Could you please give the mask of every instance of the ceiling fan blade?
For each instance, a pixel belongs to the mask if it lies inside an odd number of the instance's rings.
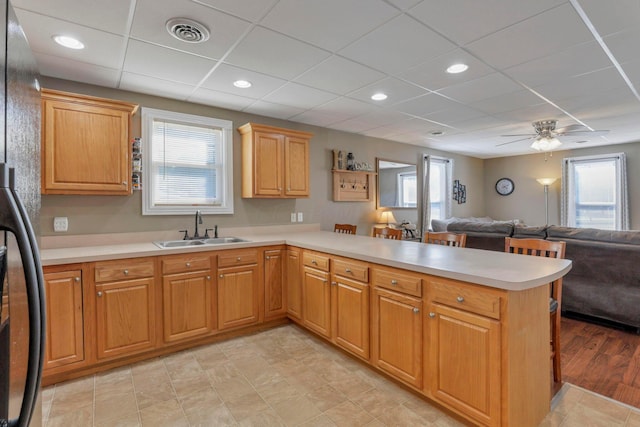
[[[597,136],[604,135],[609,133],[609,130],[596,130],[592,131],[588,130],[576,130],[574,131],[566,131],[562,132],[560,131],[556,132],[555,131],[556,135],[563,136],[587,136],[585,135]]]
[[[528,136],[530,137],[518,139],[513,141],[505,142],[506,143],[497,144],[496,147],[497,147],[514,143],[526,140],[532,139],[534,137],[532,136]]]
[[[555,129],[555,133],[559,134],[563,134],[567,132],[582,131],[588,131],[588,129],[586,126],[578,124],[573,124],[560,128]]]
[[[499,135],[502,137],[515,137],[524,136],[533,137],[537,136],[537,134],[533,134],[529,133],[530,134],[515,134]]]

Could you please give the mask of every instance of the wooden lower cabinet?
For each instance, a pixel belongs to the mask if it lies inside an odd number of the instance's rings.
[[[47,323],[45,344],[44,371],[65,365],[76,364],[85,360],[84,341],[83,289],[82,270],[74,270],[48,273],[44,275],[46,303],[46,317]]]
[[[257,261],[257,250],[241,252],[232,252],[218,257],[217,294],[218,328],[224,330],[259,323],[259,273]],[[233,267],[226,267],[233,264]]]
[[[264,251],[264,317],[266,321],[274,318],[286,316],[287,311],[287,300],[285,268],[286,258],[286,249],[269,249]]]
[[[372,362],[375,366],[416,388],[422,388],[423,345],[422,300],[414,297],[380,288],[374,286],[372,300],[372,341],[373,345]]]
[[[286,252],[286,284],[287,306],[287,313],[289,317],[299,321],[302,321],[302,287],[301,264],[301,259],[300,250],[297,248],[289,248]]]
[[[153,349],[156,345],[156,328],[154,262],[151,258],[98,262],[94,266],[96,325],[96,359],[101,360],[133,354]]]
[[[489,426],[500,426],[500,367],[501,363],[500,332],[500,325],[499,321],[439,304],[434,303],[429,306],[429,363],[427,380],[433,398]]]
[[[327,338],[331,339],[331,286],[329,280],[329,272],[316,269],[304,265],[302,282],[303,288],[302,296],[303,298],[303,324],[310,329]]]
[[[164,342],[168,343],[210,335],[215,331],[215,305],[211,266],[211,256],[207,254],[198,254],[196,255],[182,255],[162,258],[161,262],[163,273],[162,283],[163,319],[163,326]]]
[[[334,276],[332,281],[331,294],[332,326],[332,339],[337,345],[362,358],[368,360],[370,355],[369,321],[369,285],[361,282],[344,278],[340,276]]]

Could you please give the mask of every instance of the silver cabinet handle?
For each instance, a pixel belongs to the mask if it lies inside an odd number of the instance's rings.
[[[397,280],[393,279],[392,281],[391,279],[391,285],[395,285],[394,286],[398,284]]]
[[[347,273],[351,273],[352,272],[350,268],[345,268],[345,272]]]
[[[189,262],[187,262],[185,263],[186,267],[191,267],[191,263]]]
[[[416,307],[413,308],[413,313],[416,314],[418,314],[420,311],[420,309]]]
[[[458,302],[460,303],[464,302],[464,297],[460,296],[458,296],[457,299]]]
[[[435,318],[436,316],[437,315],[433,312],[430,312],[429,315],[430,318]]]
[[[314,259],[315,260],[311,260],[311,263],[315,265],[317,265],[317,261]]]
[[[337,282],[333,281],[331,283],[332,286],[336,286],[337,284]]]
[[[76,277],[74,278],[75,282],[80,282],[81,278],[80,280],[80,277]]]
[[[123,272],[124,275],[128,275],[129,273],[129,272],[126,268]]]
[[[102,291],[98,291],[97,294],[98,297],[102,297],[103,293]]]

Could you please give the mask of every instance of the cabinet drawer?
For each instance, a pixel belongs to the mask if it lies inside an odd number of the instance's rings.
[[[368,283],[369,279],[369,271],[368,264],[350,260],[338,259],[334,259],[333,264],[333,270],[335,274],[344,277],[363,282]]]
[[[377,268],[373,270],[373,281],[374,285],[380,287],[402,292],[419,297],[422,297],[422,279],[420,276],[409,274],[403,271],[397,270]]]
[[[97,283],[122,280],[125,279],[149,277],[154,276],[154,264],[153,260],[136,261],[128,260],[124,260],[119,262],[99,262],[95,263],[95,282]]]
[[[258,261],[258,254],[256,250],[247,250],[245,251],[236,251],[222,254],[218,256],[218,267],[229,267],[250,264],[256,264]]]
[[[210,256],[197,255],[193,256],[184,256],[169,258],[162,258],[162,274],[172,274],[179,273],[202,270],[209,270],[211,267],[211,261]]]
[[[500,296],[482,290],[472,286],[460,284],[453,281],[443,280],[435,280],[430,282],[431,300],[451,307],[496,319],[500,319]]]
[[[329,271],[329,257],[323,254],[313,252],[305,251],[303,254],[303,265],[318,269],[325,271]]]

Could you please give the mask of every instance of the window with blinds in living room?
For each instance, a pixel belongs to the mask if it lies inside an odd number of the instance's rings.
[[[143,139],[143,215],[159,215],[192,214],[197,208],[204,214],[233,213],[232,150],[232,122],[200,116],[143,108],[142,113]]]

